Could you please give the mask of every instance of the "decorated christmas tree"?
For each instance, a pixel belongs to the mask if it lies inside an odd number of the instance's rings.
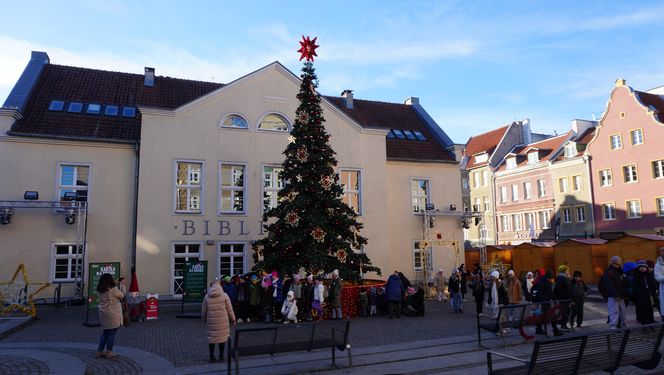
[[[286,182],[278,195],[278,205],[264,214],[266,236],[254,245],[255,270],[271,271],[276,270],[290,274],[303,271],[317,275],[338,269],[341,277],[347,280],[359,280],[364,272],[380,272],[360,250],[368,241],[359,233],[363,226],[357,219],[357,213],[342,200],[343,190],[335,170],[337,163],[334,152],[329,143],[330,136],[325,129],[320,95],[315,91],[318,83],[313,64],[316,37],[312,40],[303,37],[300,60],[306,58],[302,71],[300,91],[297,95],[299,102],[289,144],[284,152],[285,158],[281,178]]]

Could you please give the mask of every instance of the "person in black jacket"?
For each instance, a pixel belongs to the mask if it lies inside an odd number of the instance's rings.
[[[553,296],[554,300],[564,300],[564,302],[560,302],[560,306],[562,311],[562,315],[560,321],[552,324],[560,324],[560,329],[564,331],[570,330],[567,324],[569,317],[569,312],[570,301],[572,298],[572,290],[571,281],[569,275],[569,267],[563,264],[558,267],[559,274],[556,278],[555,285],[553,292]]]
[[[598,288],[600,293],[607,302],[607,306],[609,318],[609,325],[613,328],[619,328],[625,324],[625,302],[628,297],[626,282],[622,268],[622,259],[618,256],[612,256],[610,265],[605,271],[598,284]]]
[[[471,284],[472,292],[475,299],[476,309],[476,314],[481,314],[484,306],[485,290],[485,285],[486,283],[483,272],[478,264],[476,267]]]
[[[649,271],[647,264],[644,260],[639,260],[637,263],[637,269],[634,275],[634,283],[633,287],[634,291],[632,298],[636,308],[637,321],[641,323],[642,325],[654,323],[653,310],[653,301],[658,300],[658,290],[659,286],[654,277]]]
[[[550,280],[553,279],[553,273],[550,271],[546,271],[544,276],[540,277],[538,282],[533,287],[531,291],[532,295],[532,299],[534,303],[539,303],[541,308],[541,316],[545,318],[550,307],[550,302],[553,296],[553,288]],[[557,327],[555,323],[551,323],[554,335],[559,336],[564,335]],[[536,329],[536,334],[545,334],[542,323],[538,323]]]
[[[576,270],[573,275],[572,282],[572,300],[570,318],[570,324],[573,325],[576,317],[576,323],[578,328],[580,328],[583,322],[584,303],[589,290],[589,289],[582,277],[581,271]]]
[[[461,286],[460,290],[461,294],[462,302],[466,302],[465,296],[467,292],[467,279],[469,275],[469,271],[465,268],[465,264],[461,264],[459,268],[458,269],[460,273],[461,281]]]

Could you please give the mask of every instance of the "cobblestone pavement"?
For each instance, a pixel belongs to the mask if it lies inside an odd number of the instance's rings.
[[[4,355],[0,354],[0,374],[5,375],[13,374],[18,375],[28,374],[32,375],[47,374],[49,373],[49,367],[45,362],[30,358],[14,355]]]
[[[424,317],[406,317],[390,320],[386,317],[360,317],[352,319],[350,338],[353,348],[358,348],[444,338],[452,336],[475,335],[476,329],[474,302],[469,301],[464,308],[465,314],[453,314],[449,302],[430,301],[426,303],[427,312]],[[116,345],[134,348],[149,352],[168,360],[176,367],[206,364],[208,359],[205,323],[199,319],[189,319],[175,318],[180,311],[179,304],[161,303],[159,320],[136,323],[120,329],[116,339]],[[38,310],[38,319],[31,324],[1,340],[0,344],[19,343],[38,343],[57,342],[84,343],[83,347],[89,350],[52,349],[77,357],[87,365],[93,367],[110,363],[94,360],[94,351],[100,332],[99,328],[93,328],[82,325],[85,318],[85,307],[62,307],[40,306]],[[604,303],[588,302],[586,306],[586,321],[605,317],[606,308]],[[120,359],[111,363],[119,373],[133,373],[138,365]],[[197,307],[193,306],[188,310],[196,312]],[[261,327],[265,323],[250,323]],[[107,373],[100,367],[98,373]]]

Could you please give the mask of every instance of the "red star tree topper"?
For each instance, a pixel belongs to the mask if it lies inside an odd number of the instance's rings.
[[[308,35],[306,38],[302,35],[302,41],[300,41],[301,48],[297,52],[301,53],[300,62],[304,57],[308,61],[314,61],[314,56],[317,56],[315,49],[319,47],[319,46],[315,44],[317,37],[315,37],[312,41]]]

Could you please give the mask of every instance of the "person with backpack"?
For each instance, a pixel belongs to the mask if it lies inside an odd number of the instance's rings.
[[[575,317],[576,319],[576,327],[581,328],[583,321],[583,316],[584,306],[585,300],[589,290],[584,280],[583,280],[581,271],[575,270],[573,276],[571,283],[572,287],[572,297],[570,319],[570,325],[574,325]]]
[[[598,284],[599,291],[602,296],[607,302],[607,307],[609,319],[608,323],[612,329],[623,327],[625,324],[625,301],[628,297],[625,277],[622,268],[622,259],[618,256],[611,257],[610,265],[606,269]]]

